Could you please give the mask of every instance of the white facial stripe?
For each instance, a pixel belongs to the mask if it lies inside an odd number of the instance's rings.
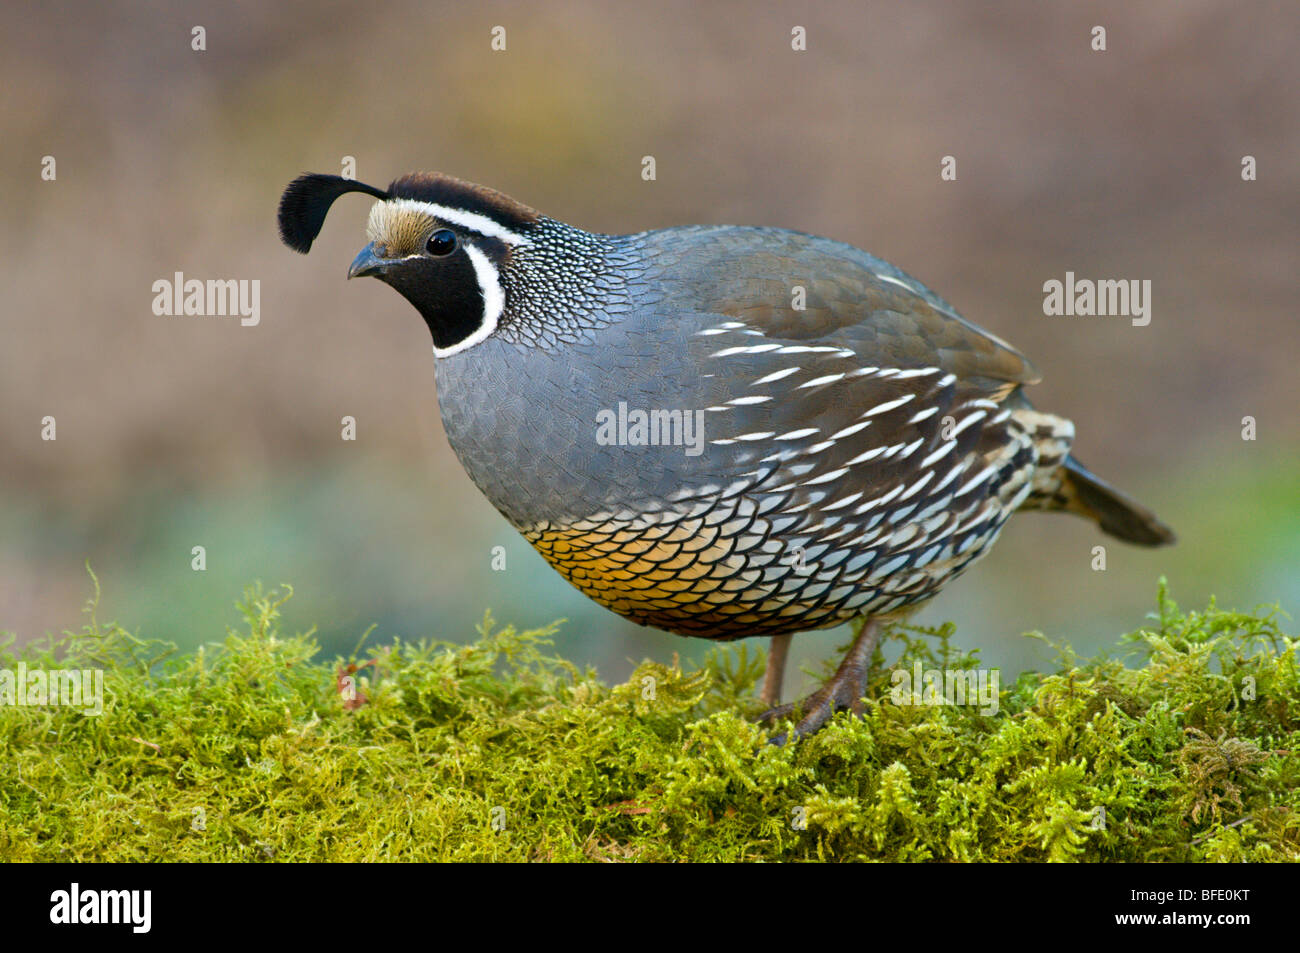
[[[385,206],[394,211],[407,210],[425,214],[454,225],[459,225],[487,237],[492,237],[513,245],[526,245],[531,244],[530,240],[517,233],[510,231],[489,217],[480,214],[433,203],[404,198],[384,200],[376,204],[376,209]]]
[[[484,303],[484,311],[480,325],[473,333],[448,348],[433,347],[434,357],[443,358],[461,352],[483,341],[495,331],[504,307],[505,299],[497,271],[484,253],[468,241],[461,245],[472,263]]]

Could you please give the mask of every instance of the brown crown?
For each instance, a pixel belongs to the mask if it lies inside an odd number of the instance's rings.
[[[478,213],[489,217],[511,230],[528,229],[542,218],[539,212],[495,190],[442,174],[421,172],[408,174],[395,180],[388,189],[389,198],[405,198],[434,203]]]

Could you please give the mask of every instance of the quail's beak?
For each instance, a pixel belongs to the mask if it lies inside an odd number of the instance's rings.
[[[376,253],[375,246],[373,242],[366,245],[353,261],[348,271],[348,278],[363,276],[379,276],[395,263],[393,261],[379,257]]]

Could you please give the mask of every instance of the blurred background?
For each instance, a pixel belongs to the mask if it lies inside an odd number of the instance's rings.
[[[99,616],[189,646],[222,637],[244,583],[293,583],[288,626],[317,626],[327,651],[347,652],[372,622],[372,643],[400,636],[468,640],[484,611],[526,627],[566,618],[559,650],[618,681],[643,657],[700,656],[709,645],[637,627],[586,601],[537,557],[471,485],[442,436],[427,329],[401,297],[375,283],[343,280],[362,239],[369,200],[340,201],[308,260],[279,244],[274,215],[282,187],[300,171],[338,172],[352,155],[357,178],[381,186],[408,170],[441,170],[497,188],[555,217],[592,230],[618,232],[689,223],[774,224],[846,240],[896,263],[1030,356],[1045,377],[1032,400],[1077,421],[1079,458],[1151,506],[1181,534],[1173,550],[1128,549],[1073,517],[1027,514],[1012,520],[994,551],[921,613],[918,622],[957,621],[959,641],[1010,673],[1051,665],[1051,652],[1020,634],[1033,629],[1092,653],[1143,622],[1163,573],[1181,604],[1300,606],[1299,382],[1300,76],[1294,3],[821,2],[816,4],[390,3],[5,4],[0,8],[3,184],[0,386],[0,627],[25,641],[80,624],[89,561],[105,588]],[[1045,317],[1042,284],[1069,271],[1082,278],[1150,279],[1153,319],[1143,328],[1122,317]],[[242,328],[238,318],[155,316],[152,283],[180,271],[187,277],[261,280],[261,324]],[[844,632],[801,635],[793,655],[804,664],[826,656]],[[357,440],[340,439],[342,416],[357,418]],[[191,570],[193,546],[206,547],[207,571]],[[491,571],[492,547],[505,547],[507,571]],[[1107,545],[1107,570],[1090,568],[1096,544]],[[942,157],[956,157],[956,181],[940,179]],[[644,155],[657,158],[657,180],[641,180]],[[1242,181],[1245,155],[1256,157],[1258,181]],[[1106,27],[1106,52],[1092,50],[1093,26]],[[43,417],[57,419],[57,440],[41,440]],[[805,27],[807,51],[791,50],[793,27]],[[42,180],[42,157],[55,156],[57,179]],[[193,26],[205,28],[206,51],[191,49]],[[1244,416],[1257,420],[1257,440],[1242,440]],[[492,51],[493,27],[505,27],[506,50]]]

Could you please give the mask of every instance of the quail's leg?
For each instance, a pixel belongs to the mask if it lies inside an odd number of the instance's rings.
[[[792,634],[772,636],[767,662],[761,700],[770,709],[779,705],[782,691],[783,678]]]
[[[836,711],[848,709],[856,713],[860,712],[872,655],[879,641],[882,631],[882,624],[874,618],[868,619],[843,658],[835,674],[818,690],[799,702],[775,707],[761,715],[759,720],[774,721],[797,712],[801,717],[793,729],[793,737],[797,739],[813,733],[822,727]],[[770,739],[772,744],[783,745],[788,739],[784,732]]]

